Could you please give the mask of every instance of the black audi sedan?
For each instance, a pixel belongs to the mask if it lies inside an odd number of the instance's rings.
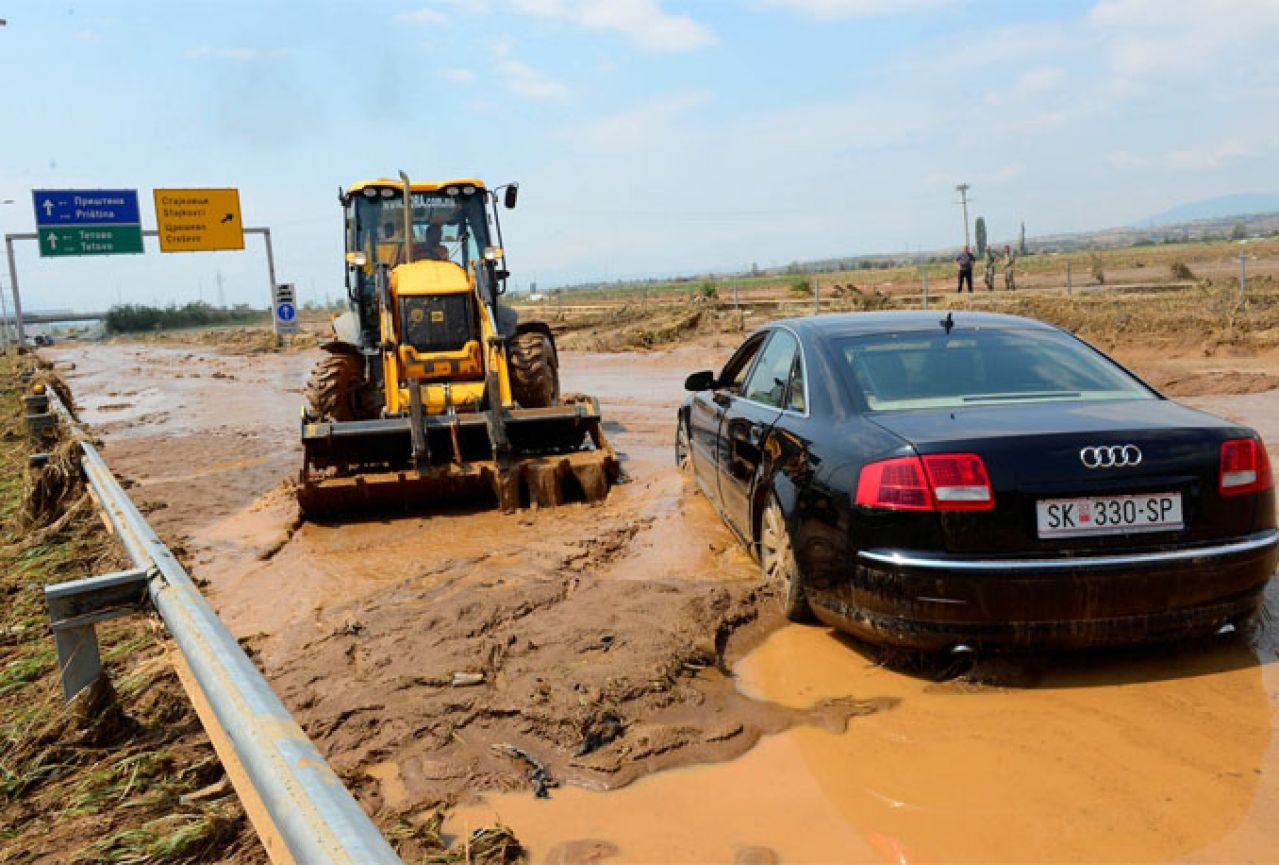
[[[1026,318],[958,311],[828,315],[775,322],[749,336],[720,372],[702,371],[687,377],[689,396],[678,411],[676,458],[756,557],[791,619],[816,618],[874,642],[925,650],[986,646],[1078,647],[1173,639],[1221,630],[1255,616],[1279,556],[1272,474],[1266,450],[1256,431],[1170,401],[1093,347],[1058,328]]]

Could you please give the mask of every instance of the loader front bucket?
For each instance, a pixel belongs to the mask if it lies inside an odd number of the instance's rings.
[[[487,500],[508,511],[524,506],[549,507],[572,501],[601,501],[621,471],[616,456],[603,435],[597,400],[581,398],[562,405],[540,409],[509,409],[495,416],[484,411],[422,418],[422,435],[415,446],[411,420],[407,417],[362,421],[303,424],[302,437],[306,456],[297,494],[303,514],[314,517],[351,512],[421,509]]]

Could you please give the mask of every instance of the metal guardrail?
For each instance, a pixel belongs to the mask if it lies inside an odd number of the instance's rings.
[[[175,666],[253,824],[273,862],[379,865],[402,862],[342,783],[205,600],[181,564],[144,519],[92,444],[82,439],[82,467],[96,501],[137,570],[147,573],[146,591],[180,650]],[[49,405],[75,432],[80,426],[50,388]],[[75,593],[51,587],[59,604]],[[73,625],[82,624],[86,615],[81,611]],[[77,582],[96,587],[95,579]]]

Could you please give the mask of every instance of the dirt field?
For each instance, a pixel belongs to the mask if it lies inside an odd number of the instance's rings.
[[[496,817],[510,824],[538,862],[1079,861],[1271,859],[1279,809],[1279,760],[1273,745],[1279,698],[1275,629],[1178,648],[1016,660],[945,681],[884,669],[872,652],[816,627],[782,626],[747,554],[672,467],[673,416],[687,372],[721,365],[742,331],[781,311],[775,305],[743,321],[731,307],[679,298],[645,309],[632,302],[559,318],[564,389],[598,395],[628,479],[603,504],[506,515],[478,509],[340,523],[299,523],[289,485],[300,463],[297,428],[302,385],[317,352],[303,347],[277,352],[168,344],[66,345],[47,352],[76,390],[83,417],[103,436],[106,457],[163,535],[179,548],[231,630],[252,647],[276,690],[368,809],[414,853],[413,838],[441,807],[453,808],[446,830],[458,836]],[[1251,307],[1234,312],[1223,290],[1210,285],[1158,299],[1132,292],[1074,299],[1028,293],[970,301],[1049,318],[1065,319],[1175,396],[1251,423],[1279,444],[1279,307],[1273,290],[1260,285]],[[533,796],[547,782],[521,754],[546,766],[549,801]]]

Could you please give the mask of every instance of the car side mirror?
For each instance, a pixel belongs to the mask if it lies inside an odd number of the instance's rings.
[[[506,209],[514,209],[516,205],[518,196],[518,183],[512,183],[506,187],[504,194],[504,205]]]
[[[716,385],[714,372],[709,370],[704,370],[692,374],[687,377],[685,383],[686,390],[693,392],[698,392],[711,389]]]

